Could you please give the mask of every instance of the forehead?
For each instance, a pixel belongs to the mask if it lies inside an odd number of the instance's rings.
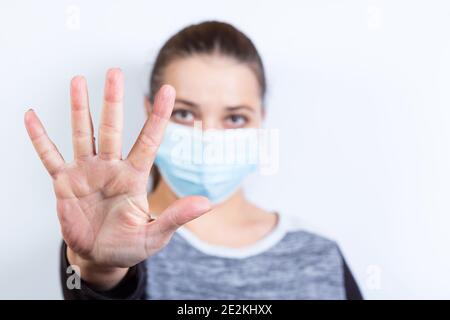
[[[261,103],[260,91],[259,84],[255,75],[249,66],[234,59],[229,57],[218,55],[194,55],[187,57],[178,59],[172,62],[166,67],[163,77],[163,81],[174,86],[177,92],[177,97],[188,100],[201,105],[211,105],[232,106],[245,104],[251,106],[259,107]]]

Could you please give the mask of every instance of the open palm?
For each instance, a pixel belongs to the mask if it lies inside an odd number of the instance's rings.
[[[178,200],[168,208],[155,220],[150,217],[147,199],[147,184],[151,167],[171,114],[175,98],[175,90],[169,85],[162,86],[156,96],[152,112],[143,127],[132,149],[126,159],[122,159],[123,97],[123,73],[118,69],[110,69],[106,77],[103,106],[98,135],[98,151],[96,150],[93,127],[89,107],[86,80],[79,75],[71,81],[72,129],[74,159],[73,163],[66,163],[47,135],[43,126],[32,109],[25,113],[25,125],[36,151],[52,178],[57,201],[57,210],[63,237],[69,248],[79,256],[100,265],[112,267],[130,267],[149,257],[164,246],[178,227],[208,211],[210,207],[206,198],[193,196]]]

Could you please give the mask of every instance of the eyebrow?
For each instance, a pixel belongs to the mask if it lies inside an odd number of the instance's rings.
[[[247,105],[238,105],[236,106],[228,106],[226,107],[227,111],[235,111],[241,109],[245,109],[251,112],[255,112],[255,109]],[[199,105],[191,101],[183,99],[176,99],[175,101],[176,103],[180,103],[190,107],[198,109],[199,107]]]
[[[251,112],[255,112],[255,109],[247,105],[240,105],[236,106],[229,106],[225,108],[229,111],[235,111],[241,109],[245,109]]]
[[[183,99],[178,99],[178,97],[175,101],[176,103],[180,103],[194,108],[198,108],[199,106],[199,105],[193,102]]]

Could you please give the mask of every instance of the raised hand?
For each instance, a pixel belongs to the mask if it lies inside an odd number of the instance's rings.
[[[67,164],[50,139],[34,111],[30,110],[25,113],[25,125],[31,140],[46,169],[52,177],[57,203],[57,210],[63,237],[68,246],[68,256],[71,263],[81,263],[87,281],[96,282],[103,287],[110,287],[119,281],[128,268],[146,259],[164,246],[178,227],[210,210],[208,199],[201,197],[190,197],[178,200],[168,208],[155,220],[150,217],[147,196],[147,185],[150,170],[173,108],[176,91],[169,85],[162,86],[155,98],[153,109],[126,159],[122,159],[123,99],[123,73],[118,69],[110,69],[106,76],[103,107],[98,133],[98,151],[96,151],[93,126],[90,114],[86,81],[82,76],[74,77],[71,83],[71,93],[72,135],[74,158],[73,162]]]

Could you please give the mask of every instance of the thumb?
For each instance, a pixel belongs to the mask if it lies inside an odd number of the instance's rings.
[[[204,197],[200,196],[189,196],[176,201],[165,210],[163,211],[155,222],[158,226],[159,231],[163,234],[170,234],[176,231],[180,227],[186,223],[190,221],[195,219],[211,210],[211,206],[208,199]]]

